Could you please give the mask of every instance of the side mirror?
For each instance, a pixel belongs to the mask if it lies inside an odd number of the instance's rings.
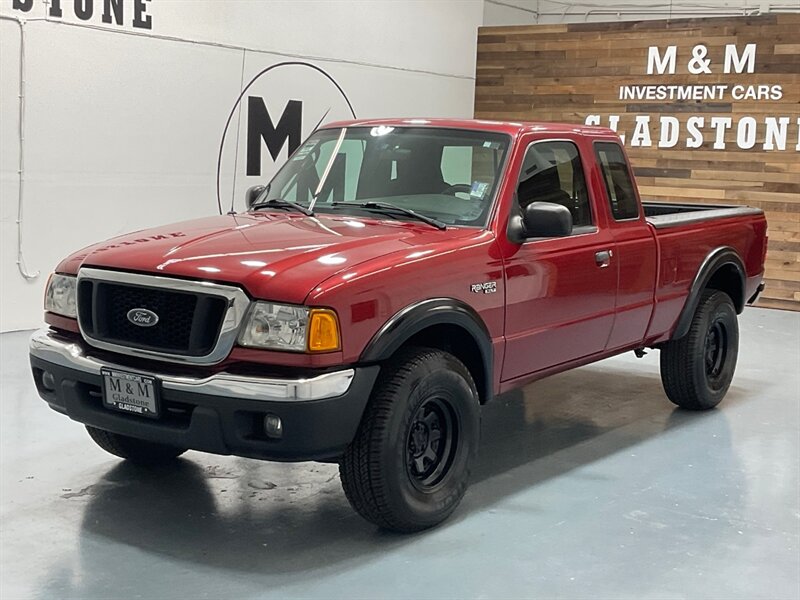
[[[509,239],[516,243],[523,243],[527,238],[552,237],[563,237],[571,235],[573,227],[572,216],[569,209],[559,204],[547,202],[533,202],[524,208],[521,215],[514,216],[509,224]]]
[[[258,198],[267,187],[263,185],[256,185],[246,190],[245,197],[246,205],[248,210],[252,208],[253,205]]]

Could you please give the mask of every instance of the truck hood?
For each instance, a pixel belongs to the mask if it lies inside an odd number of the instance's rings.
[[[89,266],[231,283],[243,286],[253,297],[297,304],[303,303],[307,295],[325,279],[370,259],[424,246],[451,246],[452,241],[476,236],[479,230],[452,228],[442,231],[421,223],[400,221],[387,221],[338,215],[319,215],[312,217],[289,213],[258,212],[204,218],[131,233],[86,248],[65,259],[58,267],[58,272],[76,274],[81,266]]]

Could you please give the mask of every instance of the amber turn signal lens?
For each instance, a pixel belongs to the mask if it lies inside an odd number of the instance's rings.
[[[311,309],[309,316],[308,341],[308,350],[311,352],[331,351],[340,349],[340,341],[338,321],[334,311],[327,309]]]

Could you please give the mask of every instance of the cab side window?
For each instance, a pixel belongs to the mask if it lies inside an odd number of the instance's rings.
[[[639,217],[639,207],[627,163],[619,144],[607,142],[597,142],[595,146],[596,156],[601,169],[613,217],[617,220],[635,219]]]
[[[532,144],[527,150],[520,174],[517,192],[518,200],[521,210],[533,202],[547,202],[559,204],[570,210],[575,228],[593,226],[593,220],[587,188],[578,149],[571,141],[545,141]]]

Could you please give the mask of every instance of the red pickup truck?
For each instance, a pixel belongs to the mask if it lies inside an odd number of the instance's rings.
[[[45,300],[46,328],[32,335],[30,358],[37,391],[52,408],[85,425],[92,439],[106,451],[137,463],[169,462],[188,449],[269,460],[339,462],[343,490],[356,511],[379,526],[400,531],[420,530],[444,521],[463,497],[479,439],[480,406],[499,394],[548,375],[628,351],[659,348],[664,389],[671,402],[688,409],[709,409],[721,401],[733,378],[738,346],[737,314],[762,290],[767,225],[762,210],[747,207],[641,203],[622,145],[612,130],[585,126],[464,120],[401,119],[334,123],[312,133],[268,184],[247,190],[248,210],[132,233],[87,248],[63,260],[49,280]]]

